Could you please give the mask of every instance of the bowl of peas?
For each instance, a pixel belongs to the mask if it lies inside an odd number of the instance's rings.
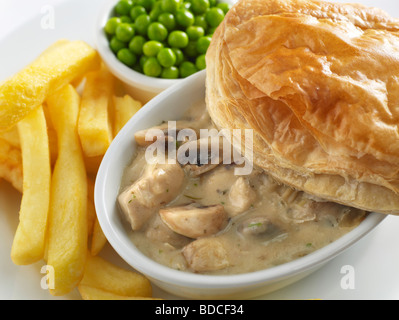
[[[99,18],[97,33],[97,48],[104,62],[111,72],[124,83],[128,91],[138,99],[147,102],[162,91],[197,72],[206,68],[205,55],[215,30],[223,20],[232,4],[232,0],[109,0],[105,5]]]

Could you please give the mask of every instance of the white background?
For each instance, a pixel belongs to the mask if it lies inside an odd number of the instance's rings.
[[[26,21],[35,16],[41,13],[42,8],[48,5],[56,5],[63,2],[65,2],[68,0],[0,0],[0,41],[4,37],[11,33],[20,26]]]
[[[40,13],[42,8],[47,5],[56,5],[63,2],[65,2],[68,0],[0,0],[0,41],[5,36],[10,33],[25,22],[28,19]],[[374,5],[389,11],[390,5],[398,0],[363,0],[362,3],[372,6]],[[356,0],[352,1],[348,0],[349,1],[336,1],[339,2],[356,2]]]

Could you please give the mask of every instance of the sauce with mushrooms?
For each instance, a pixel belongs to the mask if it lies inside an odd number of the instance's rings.
[[[197,165],[193,164],[148,164],[145,155],[146,149],[151,145],[144,140],[145,132],[138,132],[135,140],[141,145],[131,165],[126,169],[118,202],[126,221],[132,225],[131,240],[147,256],[160,263],[175,269],[206,274],[236,274],[255,271],[279,265],[304,256],[331,243],[357,226],[368,215],[364,211],[321,200],[276,182],[263,171],[254,167],[251,174],[243,176],[235,175],[235,164],[214,163]],[[182,121],[177,121],[176,130],[189,127],[195,132],[205,128],[209,129],[213,127],[203,102],[194,105]],[[170,143],[171,138],[167,136],[162,142],[160,137],[153,137],[161,143]],[[165,125],[159,125],[158,130],[165,132]]]

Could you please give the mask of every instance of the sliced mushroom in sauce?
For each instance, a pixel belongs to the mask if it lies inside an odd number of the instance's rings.
[[[196,238],[210,236],[215,234],[222,230],[228,224],[228,217],[222,205],[203,206],[196,203],[189,203],[191,204],[175,207],[167,207],[160,210],[159,214],[163,222],[172,230],[177,233],[190,238]]]
[[[211,138],[204,138],[184,143],[178,150],[177,156],[180,163],[184,164],[185,169],[193,176],[199,176],[205,173],[210,171],[218,166],[222,163],[223,159],[223,151],[222,147],[219,142],[220,140],[219,138],[215,139]]]
[[[177,144],[186,142],[190,140],[194,140],[198,135],[198,131],[192,128],[192,123],[185,121],[177,121],[175,127],[171,126],[169,122],[166,122],[158,126],[136,132],[134,136],[137,144],[142,147],[147,147],[160,139],[164,143],[171,143]],[[181,141],[179,141],[179,133],[184,130],[183,134],[181,134]]]
[[[159,135],[152,135],[145,130],[136,134],[136,140],[139,146],[138,157],[126,170],[123,178],[119,204],[132,227],[131,239],[144,254],[162,264],[176,269],[207,274],[236,274],[255,271],[271,267],[290,261],[320,248],[339,238],[358,225],[368,215],[364,211],[343,206],[312,197],[301,191],[285,186],[272,178],[268,173],[255,166],[252,174],[239,176],[235,175],[235,170],[240,164],[228,157],[224,157],[224,141],[219,137],[218,145],[212,150],[208,143],[205,154],[198,153],[201,142],[208,142],[209,138],[202,139],[197,135],[195,139],[183,134],[182,128],[188,128],[197,133],[202,129],[216,129],[209,117],[204,104],[194,104],[189,113],[182,121],[176,121],[176,131],[170,130],[167,123],[157,127]],[[160,144],[177,147],[178,153],[178,160],[176,164],[153,165],[146,164],[144,157],[153,141],[145,141],[146,133],[153,140],[164,137]],[[174,139],[180,134],[184,137],[178,141]],[[187,162],[180,162],[179,153]],[[191,154],[186,151],[191,149],[198,151]],[[169,157],[169,151],[164,154]]]
[[[149,222],[146,226],[145,235],[149,240],[171,245],[176,248],[182,248],[193,240],[175,232],[164,223],[160,217],[157,213]]]
[[[271,220],[264,216],[256,216],[258,217],[253,217],[246,219],[239,224],[237,228],[237,232],[243,236],[252,238],[261,241],[265,241],[270,240],[278,236],[284,232],[280,227],[270,221]]]

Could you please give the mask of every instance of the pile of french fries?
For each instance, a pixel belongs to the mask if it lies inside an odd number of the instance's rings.
[[[66,295],[77,287],[83,299],[91,300],[104,299],[149,299],[152,295],[151,284],[147,278],[133,271],[123,269],[101,258],[99,254],[107,242],[98,221],[94,204],[94,182],[101,160],[115,136],[131,117],[142,107],[141,103],[125,93],[120,83],[110,74],[93,48],[81,41],[60,40],[46,50],[30,65],[0,85],[0,176],[22,193],[18,225],[11,250],[11,259],[17,265],[27,265],[42,261],[54,270],[53,283],[49,288],[51,294],[55,296]]]

